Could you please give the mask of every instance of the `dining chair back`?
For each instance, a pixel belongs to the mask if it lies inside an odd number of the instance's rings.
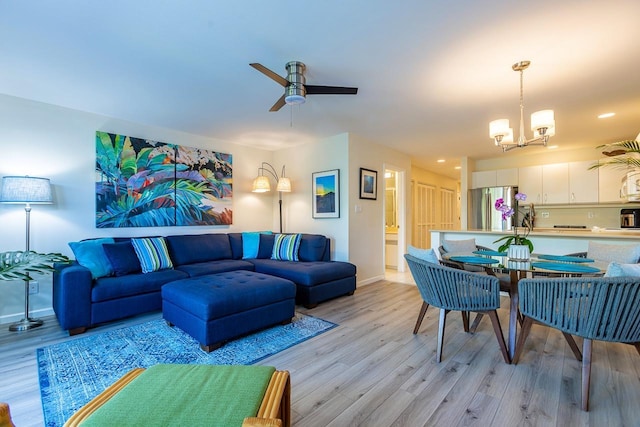
[[[474,312],[486,314],[491,318],[494,331],[504,359],[506,363],[511,363],[509,358],[496,310],[500,307],[500,286],[499,281],[496,277],[469,272],[428,262],[406,254],[405,258],[424,302],[440,309],[437,355],[437,362],[441,362],[446,316],[449,311]]]
[[[577,358],[582,360],[582,409],[588,411],[591,364],[592,340],[635,344],[640,342],[640,277],[581,277],[579,278],[542,278],[524,279],[519,282],[519,307],[524,319],[513,362],[517,362],[521,354],[532,325],[535,321],[559,330],[566,335],[575,335],[583,338],[582,355],[577,347],[572,349]]]

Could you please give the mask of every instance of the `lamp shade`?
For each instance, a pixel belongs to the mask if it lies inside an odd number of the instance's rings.
[[[267,176],[261,175],[256,178],[253,182],[252,191],[258,193],[267,192],[271,190],[269,180]]]
[[[282,192],[291,192],[291,182],[289,178],[285,177],[281,177],[278,181],[277,186],[277,191]]]
[[[27,176],[5,176],[2,180],[2,186],[0,190],[0,202],[4,203],[25,204],[51,204],[53,201],[50,180],[46,178],[33,177]]]
[[[541,110],[531,114],[531,130],[535,131],[541,128],[555,128],[554,111],[552,110]]]
[[[503,136],[507,134],[509,130],[509,119],[499,119],[497,120],[491,121],[489,125],[490,129],[490,138],[494,138],[497,136]]]

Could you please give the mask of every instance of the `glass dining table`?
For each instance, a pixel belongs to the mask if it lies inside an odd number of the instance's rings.
[[[454,264],[461,268],[469,270],[468,266],[474,267],[475,271],[484,270],[487,274],[495,276],[501,274],[509,277],[508,284],[508,291],[510,298],[509,329],[508,344],[509,354],[512,359],[515,351],[519,318],[519,308],[518,283],[520,279],[537,276],[572,277],[589,275],[594,276],[602,276],[606,271],[609,263],[588,258],[560,255],[532,254],[530,260],[515,260],[508,258],[506,253],[489,250],[480,250],[470,253],[458,253],[452,252],[443,254],[442,259],[448,263]]]

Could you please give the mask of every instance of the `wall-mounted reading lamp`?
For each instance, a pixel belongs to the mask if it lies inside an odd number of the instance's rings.
[[[277,184],[276,189],[279,194],[279,218],[280,232],[281,234],[283,229],[282,224],[282,192],[291,192],[291,183],[289,178],[285,177],[285,167],[283,164],[281,175],[279,178],[276,171],[272,165],[266,162],[263,162],[258,170],[258,177],[253,181],[252,192],[258,193],[269,192],[271,189],[269,178],[265,173],[265,172],[273,178]]]

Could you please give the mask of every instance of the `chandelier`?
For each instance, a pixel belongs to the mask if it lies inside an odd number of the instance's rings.
[[[535,112],[531,115],[531,129],[534,133],[533,138],[527,140],[524,136],[524,115],[523,92],[523,71],[529,67],[531,61],[520,61],[512,66],[512,70],[520,72],[520,127],[518,140],[514,142],[513,129],[509,127],[509,119],[500,119],[492,121],[489,123],[490,137],[494,139],[496,146],[502,147],[504,153],[514,148],[532,145],[546,145],[550,137],[555,135],[555,123],[553,110],[543,110]]]

